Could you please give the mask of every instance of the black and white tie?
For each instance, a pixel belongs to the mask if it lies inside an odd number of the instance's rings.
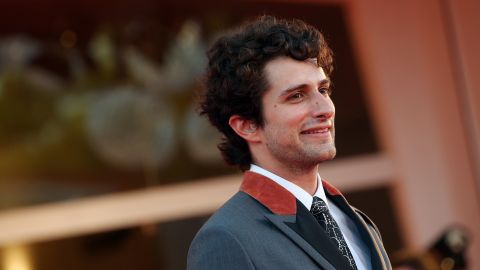
[[[316,219],[320,225],[324,228],[327,234],[335,245],[337,246],[340,252],[348,261],[350,265],[351,269],[357,269],[355,262],[347,244],[343,236],[337,223],[334,219],[330,213],[328,208],[325,202],[321,199],[315,196],[313,199],[312,206],[310,211]]]

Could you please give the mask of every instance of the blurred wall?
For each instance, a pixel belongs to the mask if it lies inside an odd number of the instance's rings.
[[[425,245],[449,225],[460,224],[467,226],[472,235],[473,242],[468,255],[472,262],[471,269],[480,269],[480,248],[479,163],[478,124],[480,120],[478,109],[480,105],[478,68],[480,63],[478,48],[479,38],[474,31],[480,27],[480,3],[476,1],[449,1],[439,0],[417,1],[382,1],[369,0],[365,1],[348,1],[351,27],[368,92],[369,101],[384,150],[392,160],[395,168],[395,190],[398,210],[408,246],[417,248]]]

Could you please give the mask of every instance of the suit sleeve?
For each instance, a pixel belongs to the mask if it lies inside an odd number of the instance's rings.
[[[221,228],[209,228],[200,231],[194,239],[189,249],[187,263],[187,270],[221,270],[226,269],[237,270],[244,270],[255,269],[253,264],[245,249],[234,235],[225,229]]]

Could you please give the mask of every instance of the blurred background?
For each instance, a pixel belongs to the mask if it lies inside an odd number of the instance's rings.
[[[206,62],[205,51],[219,34],[247,18],[263,14],[302,19],[318,27],[324,34],[335,54],[334,89],[333,99],[337,108],[336,125],[337,159],[321,166],[320,174],[341,189],[351,203],[368,214],[380,228],[386,248],[392,258],[424,255],[446,230],[455,226],[463,231],[461,240],[469,245],[465,253],[468,265],[463,269],[480,269],[480,80],[479,2],[472,0],[379,1],[371,0],[240,1],[132,0],[111,1],[2,0],[0,22],[0,270],[106,269],[185,269],[188,246],[196,232],[211,214],[238,189],[241,178],[239,171],[224,164],[216,147],[221,136],[196,114],[195,94],[201,87],[201,78]],[[441,269],[459,269],[443,265]]]

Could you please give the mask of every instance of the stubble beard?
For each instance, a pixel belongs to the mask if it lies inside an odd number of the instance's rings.
[[[330,134],[332,139],[324,142],[314,143],[305,143],[301,141],[296,144],[285,145],[278,141],[276,136],[272,136],[273,139],[269,142],[267,142],[266,146],[274,158],[284,165],[286,167],[292,171],[304,171],[316,166],[325,161],[332,160],[336,154],[336,149],[334,141],[334,130],[333,127]]]

